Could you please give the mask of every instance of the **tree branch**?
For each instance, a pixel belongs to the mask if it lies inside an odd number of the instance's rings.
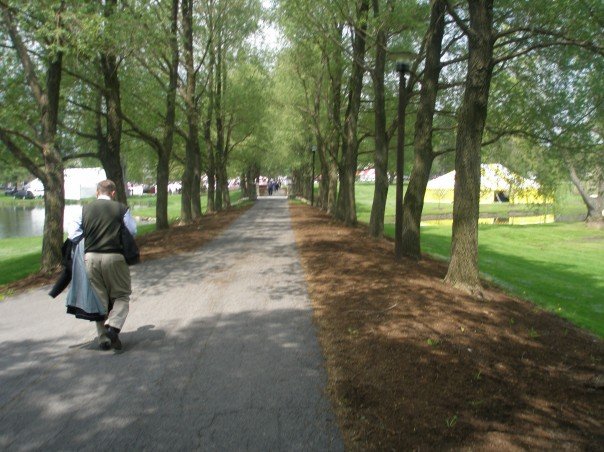
[[[433,152],[434,158],[447,154],[453,152],[455,152],[455,148],[453,147],[451,148],[447,148],[441,151],[437,151]]]
[[[464,21],[455,11],[453,7],[448,0],[445,0],[446,8],[449,14],[454,20],[457,25],[463,32],[469,38],[474,39],[477,37],[475,31],[468,27]]]
[[[98,153],[89,152],[91,153],[74,154],[66,156],[63,156],[62,159],[65,162],[73,159],[86,158],[90,157],[95,158],[99,158],[99,157]]]
[[[6,3],[2,2],[0,6],[2,10],[2,15],[12,41],[22,64],[28,84],[33,93],[39,108],[43,108],[48,102],[42,87],[35,72],[34,65],[22,40],[13,21],[13,17],[9,7]]]
[[[242,139],[236,142],[227,150],[227,154],[230,154],[235,148],[235,147],[239,145],[249,138],[252,134],[252,132],[248,132]]]
[[[527,54],[535,50],[540,49],[551,47],[560,46],[575,46],[584,48],[600,55],[604,56],[604,49],[602,48],[579,45],[577,41],[568,41],[561,40],[555,41],[535,44],[527,47],[519,51],[494,59],[494,64],[498,64]]]
[[[4,132],[9,136],[11,135],[16,136],[26,141],[32,145],[39,150],[43,150],[43,144],[35,139],[30,137],[23,133],[15,130],[9,129],[0,126],[0,130]]]
[[[126,115],[122,111],[121,115],[122,119],[132,128],[132,131],[126,131],[132,136],[137,136],[151,146],[155,151],[159,153],[162,148],[162,143],[155,137],[145,131],[141,128],[133,121]]]
[[[105,92],[105,88],[101,85],[95,81],[71,70],[63,66],[62,69],[65,73],[77,79],[82,81],[91,86],[102,92]]]
[[[21,164],[25,168],[32,174],[38,178],[44,183],[46,182],[46,175],[21,149],[11,138],[5,130],[0,128],[0,140]]]

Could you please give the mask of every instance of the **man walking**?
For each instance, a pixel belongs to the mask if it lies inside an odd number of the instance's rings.
[[[102,350],[116,349],[121,350],[122,346],[119,335],[128,314],[131,289],[131,281],[129,268],[122,253],[121,235],[120,231],[123,224],[134,236],[136,232],[136,224],[127,206],[115,201],[116,187],[112,180],[104,180],[97,184],[97,199],[83,207],[81,217],[77,218],[68,227],[69,239],[76,242],[82,238],[86,239],[84,243],[86,273],[94,290],[108,312],[106,321],[96,321],[99,345]]]

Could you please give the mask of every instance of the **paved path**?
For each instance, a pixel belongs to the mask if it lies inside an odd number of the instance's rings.
[[[342,441],[325,391],[326,376],[311,317],[311,310],[291,227],[285,198],[261,199],[217,239],[196,252],[144,263],[133,268],[133,294],[130,314],[121,336],[126,350],[121,354],[97,351],[93,324],[65,315],[64,294],[54,301],[46,295],[47,288],[0,301],[0,450],[257,450],[343,450]]]

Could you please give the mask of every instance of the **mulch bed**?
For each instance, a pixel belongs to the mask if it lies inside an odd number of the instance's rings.
[[[604,450],[604,341],[527,302],[511,297],[485,282],[485,300],[479,300],[443,284],[447,264],[432,260],[394,262],[392,241],[371,239],[365,227],[346,228],[320,211],[307,206],[290,205],[296,238],[306,274],[329,377],[329,391],[349,450],[441,450],[446,449],[501,450],[546,449],[555,450]]]

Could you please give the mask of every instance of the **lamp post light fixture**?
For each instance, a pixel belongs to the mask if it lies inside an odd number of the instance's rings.
[[[399,74],[398,111],[397,155],[396,162],[396,173],[397,177],[396,190],[395,236],[395,260],[401,260],[403,255],[402,242],[403,220],[403,201],[404,179],[404,156],[405,112],[407,103],[405,74],[409,72],[409,66],[406,62],[398,61],[396,64],[396,70]]]
[[[315,165],[315,157],[317,149],[317,148],[314,144],[311,148],[312,159],[311,178],[311,183],[310,187],[311,191],[311,206],[315,205],[314,204],[314,181],[315,175],[314,177]]]

